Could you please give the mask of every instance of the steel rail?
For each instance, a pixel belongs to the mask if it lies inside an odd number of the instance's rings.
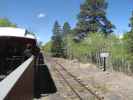
[[[69,75],[77,82],[85,89],[90,93],[95,96],[98,100],[103,100],[104,98],[105,97],[101,97],[97,94],[87,87],[84,85],[86,84],[84,84],[75,76],[71,73],[72,72],[67,71],[66,67],[65,69],[63,65],[56,61],[53,61],[58,65]]]

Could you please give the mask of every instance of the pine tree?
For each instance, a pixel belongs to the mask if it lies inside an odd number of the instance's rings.
[[[126,36],[127,36],[127,45],[128,51],[133,58],[133,12],[132,15],[130,19],[130,24],[129,24],[131,28],[132,29],[128,32]]]
[[[130,18],[130,22],[129,26],[131,27],[131,31],[133,32],[133,10],[132,13],[132,17]]]
[[[76,26],[77,33],[79,33],[86,32],[84,33],[92,32],[96,32],[101,31],[105,33],[106,34],[110,33],[111,31],[112,33],[112,28],[114,28],[114,27],[111,23],[106,17],[106,13],[107,5],[108,5],[106,1],[104,0],[86,0],[85,3],[83,3],[80,7],[80,14],[78,15],[78,19],[77,28]]]
[[[66,35],[71,33],[71,28],[68,22],[65,22],[63,26],[63,35],[66,36]]]
[[[52,56],[57,57],[64,57],[64,48],[62,36],[62,32],[61,27],[58,22],[59,21],[55,21],[54,27],[53,30],[52,43],[51,51],[52,55]]]
[[[68,41],[70,36],[72,33],[71,27],[68,22],[65,22],[63,26],[63,35],[64,49],[64,57],[67,58],[68,57],[69,47],[69,41]]]
[[[130,24],[129,24],[131,28],[131,30],[124,35],[124,39],[126,42],[125,41],[126,45],[126,48],[129,55],[129,60],[132,66],[133,64],[133,12],[132,15],[130,19]],[[131,67],[132,73],[133,71],[133,67]]]

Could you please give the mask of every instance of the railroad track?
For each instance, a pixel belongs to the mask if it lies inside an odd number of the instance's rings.
[[[104,98],[100,96],[95,92],[90,89],[82,82],[80,81],[82,80],[80,80],[70,72],[61,64],[55,60],[51,62],[55,64],[59,67],[58,68],[55,66],[53,67],[57,74],[59,74],[59,75],[64,81],[75,95],[76,97],[74,98],[78,98],[80,100],[103,100]],[[85,95],[86,94],[88,95]]]

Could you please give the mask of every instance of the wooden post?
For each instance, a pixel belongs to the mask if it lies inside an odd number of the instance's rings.
[[[104,67],[103,71],[106,71],[106,57],[104,57]]]

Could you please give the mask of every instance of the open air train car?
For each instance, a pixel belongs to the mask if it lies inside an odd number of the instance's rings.
[[[31,34],[29,34],[29,32],[24,29],[17,28],[1,27],[0,30],[0,72],[1,78],[1,80],[3,75],[3,77],[7,75],[11,72],[19,65],[23,62],[24,62],[25,58],[24,60],[24,51],[26,47],[27,44],[31,44],[32,45],[32,49],[35,49],[36,46],[37,48],[37,44],[35,36]]]
[[[39,46],[38,48],[36,37],[28,32],[27,30],[19,28],[1,27],[0,28],[0,87],[2,90],[3,91],[0,90],[0,100],[33,100],[34,97],[38,98],[43,94],[49,93],[53,93],[57,91],[55,86],[48,69],[46,65],[45,65],[43,61],[44,61],[43,55],[40,51]],[[25,58],[24,50],[25,51],[27,47],[27,44],[30,44],[31,48],[31,53],[32,53],[31,57],[27,58]]]

